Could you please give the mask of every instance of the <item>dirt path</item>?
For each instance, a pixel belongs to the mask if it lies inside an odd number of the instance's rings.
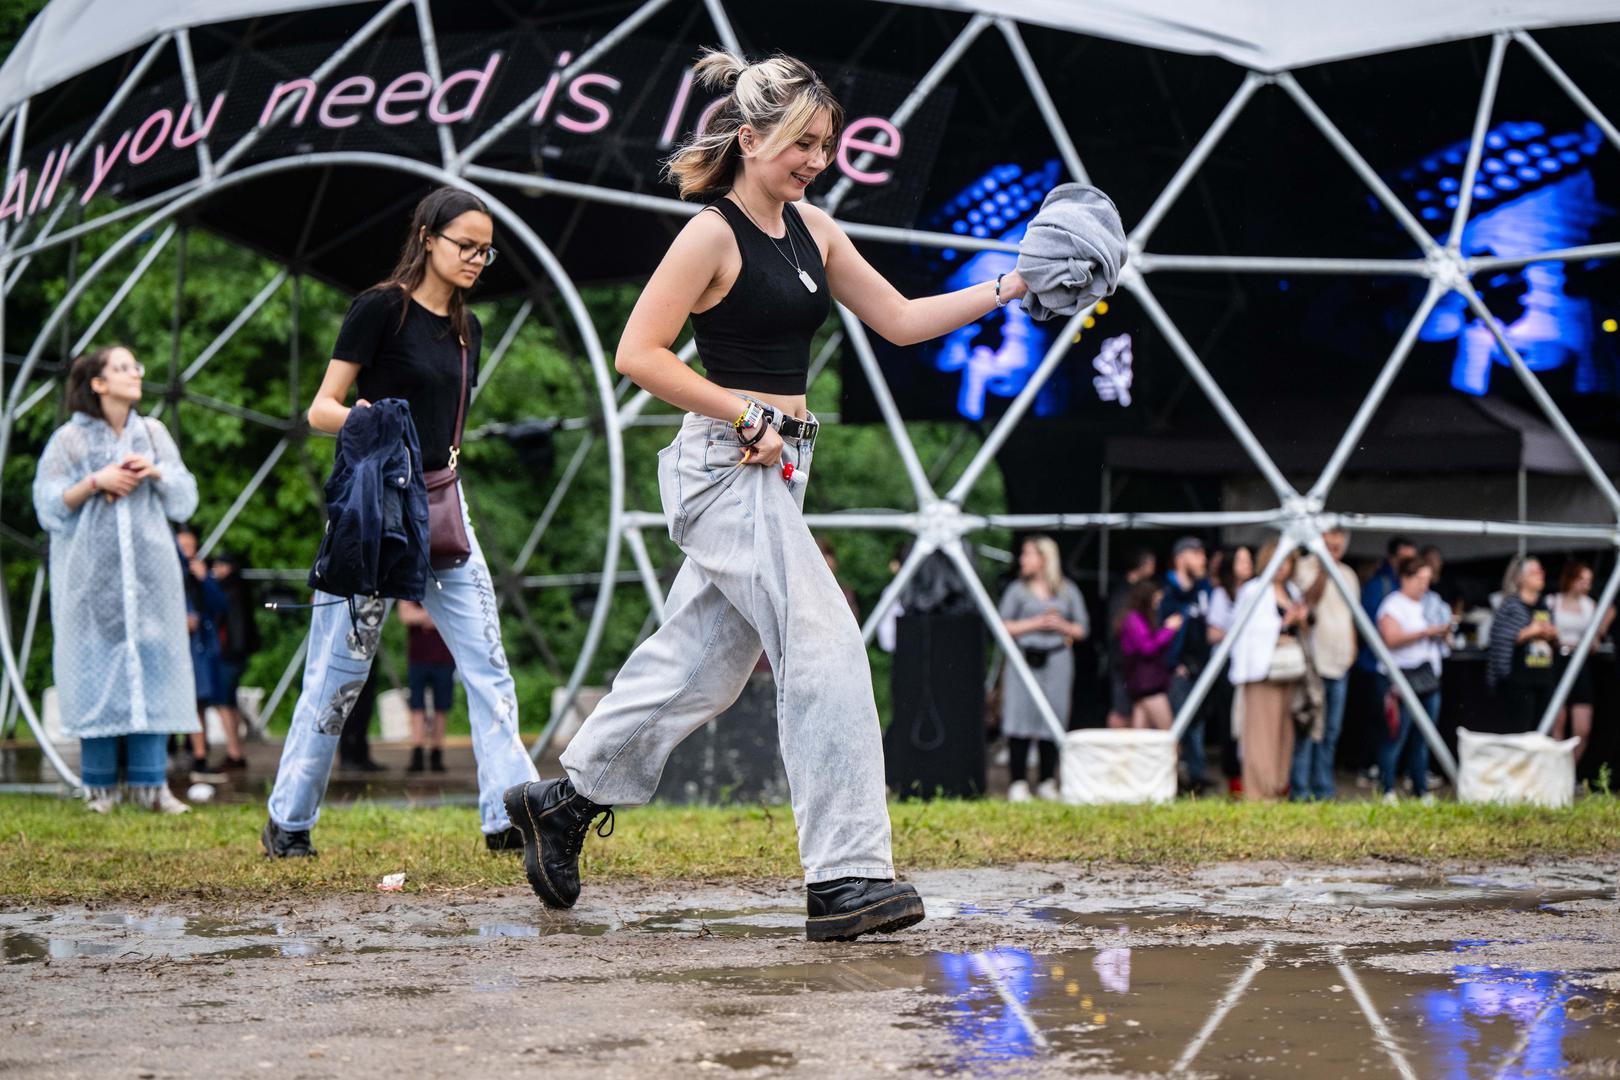
[[[181,905],[0,911],[0,1074],[18,1077],[353,1076],[545,1075],[595,1077],[908,1074],[998,1076],[1159,1075],[1181,1066],[1211,1076],[1502,1075],[1620,1076],[1620,932],[1612,862],[1505,868],[1364,866],[1331,869],[1248,863],[1181,873],[1048,866],[918,874],[930,921],[892,938],[825,947],[802,941],[801,891],[785,882],[588,888],[575,912],[550,915],[525,891],[435,896],[377,893],[301,907],[242,909]]]

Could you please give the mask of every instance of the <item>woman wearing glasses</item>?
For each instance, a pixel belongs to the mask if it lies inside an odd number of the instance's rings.
[[[54,669],[64,732],[81,740],[80,768],[91,810],[105,813],[127,793],[131,803],[164,813],[188,810],[166,787],[168,735],[198,731],[184,586],[169,521],[184,521],[197,507],[197,487],[163,424],[138,415],[144,369],[126,347],[107,346],[76,358],[66,380],[71,419],[53,434],[39,460],[33,491],[37,518],[49,536]],[[123,742],[125,789],[119,789],[119,742]]]
[[[345,403],[351,388],[357,389],[356,408],[387,397],[407,401],[417,428],[425,472],[455,467],[458,420],[476,382],[482,333],[478,319],[466,308],[466,294],[494,258],[492,217],[481,201],[467,192],[445,186],[431,193],[417,206],[396,267],[384,281],[356,297],[339,332],[326,375],[307,414],[312,427],[335,434],[352,411]],[[317,594],[302,688],[269,803],[269,819],[260,838],[267,854],[276,857],[315,855],[310,838],[344,722],[370,671],[388,604],[384,599],[360,602],[357,629],[345,604],[321,604],[333,598]],[[505,789],[538,776],[518,733],[517,697],[504,653],[492,580],[469,520],[465,524],[471,556],[457,568],[436,570],[437,584],[422,600],[451,651],[466,686],[479,781],[482,828],[490,851],[521,847],[501,800]]]

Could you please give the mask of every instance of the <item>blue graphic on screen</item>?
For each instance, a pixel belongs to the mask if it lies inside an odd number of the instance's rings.
[[[1473,216],[1463,230],[1461,250],[1467,255],[1510,257],[1579,246],[1592,241],[1596,226],[1614,213],[1598,199],[1589,162],[1604,143],[1601,131],[1592,123],[1577,131],[1549,133],[1542,123],[1524,121],[1500,123],[1486,133],[1478,177],[1473,189]],[[1595,264],[1538,263],[1474,279],[1487,305],[1504,324],[1506,337],[1532,371],[1545,372],[1572,366],[1574,390],[1582,395],[1617,390],[1616,342],[1598,330],[1602,316],[1584,282]],[[1454,292],[1441,301],[1419,334],[1423,341],[1457,343],[1450,384],[1465,392],[1479,396],[1489,392],[1494,365],[1508,366],[1490,331]],[[1469,144],[1463,141],[1436,153],[1399,175],[1421,218],[1440,230],[1448,227],[1456,205]]]
[[[932,360],[939,371],[962,373],[956,411],[967,420],[983,419],[989,395],[1012,399],[1022,390],[1036,370],[1053,336],[1053,330],[1038,327],[1019,304],[1010,304],[944,337]],[[1060,162],[1052,160],[1032,171],[1015,164],[996,165],[950,200],[927,221],[927,228],[1017,244],[1047,193],[1060,181]],[[952,248],[939,253],[945,264],[944,290],[953,291],[992,279],[1015,268],[1016,256],[1005,252],[971,252],[964,259]],[[1032,407],[1037,416],[1060,413],[1068,402],[1068,381],[1055,377],[1042,388]]]

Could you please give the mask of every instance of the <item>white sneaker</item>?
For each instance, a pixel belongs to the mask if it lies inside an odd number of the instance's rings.
[[[146,809],[163,814],[176,815],[190,812],[191,807],[174,796],[166,783],[155,787],[131,788],[131,801]]]
[[[1432,806],[1437,804],[1437,797],[1432,793],[1426,793],[1419,798],[1420,804],[1424,806]]]
[[[1026,803],[1033,800],[1028,783],[1021,779],[1010,784],[1007,795],[1007,801],[1014,803]]]
[[[1384,793],[1381,801],[1386,805],[1397,805],[1400,800],[1399,796],[1396,791],[1392,790]]]
[[[1035,797],[1044,801],[1059,801],[1060,797],[1059,787],[1055,779],[1048,779],[1039,783],[1035,791]]]
[[[91,812],[101,814],[109,814],[121,800],[121,793],[118,787],[108,788],[86,788],[86,807]]]

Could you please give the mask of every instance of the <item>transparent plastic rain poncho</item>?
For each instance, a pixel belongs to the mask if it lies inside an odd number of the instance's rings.
[[[181,567],[169,520],[183,521],[196,509],[196,479],[185,469],[171,435],[161,423],[131,413],[121,436],[104,420],[78,412],[52,436],[41,456],[34,484],[35,513],[49,536],[49,564],[54,667],[63,732],[75,738],[115,736],[137,732],[191,732],[199,729]],[[75,512],[62,499],[67,488],[130,453],[145,455],[161,471],[162,480],[142,482],[130,495],[112,502],[95,493]]]

